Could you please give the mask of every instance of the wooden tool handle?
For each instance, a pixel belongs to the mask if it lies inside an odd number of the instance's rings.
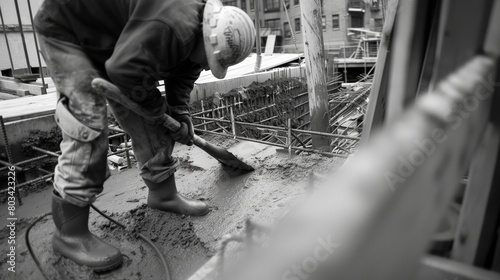
[[[113,84],[108,81],[101,78],[96,78],[91,82],[92,86],[97,92],[103,96],[120,104],[136,113],[141,116],[147,120],[159,123],[164,126],[171,131],[174,132],[179,130],[181,126],[179,122],[170,116],[166,114],[160,115],[153,115],[138,104],[131,100],[126,96]]]
[[[166,114],[164,114],[160,117],[161,119],[163,127],[164,126],[172,132],[176,132],[177,131],[181,128],[181,124],[176,120],[170,116]]]

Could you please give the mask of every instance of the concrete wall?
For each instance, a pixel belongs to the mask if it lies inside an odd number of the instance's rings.
[[[57,126],[54,119],[54,115],[47,116],[41,117],[18,121],[10,122],[5,124],[6,128],[6,132],[13,156],[14,161],[18,162],[25,159],[22,154],[22,146],[23,142],[29,135],[30,131],[34,130],[49,131]],[[3,135],[1,135],[0,140],[0,158],[6,160],[5,143],[3,139]]]
[[[291,77],[305,77],[305,66],[301,67],[297,66],[295,67],[291,67],[271,70],[271,71],[262,72],[229,79],[227,79],[215,82],[200,84],[196,84],[190,94],[191,103],[213,96],[217,92],[222,93],[226,93],[233,89],[237,88],[241,86],[245,87],[249,85],[253,82],[264,82],[269,79],[273,79]]]

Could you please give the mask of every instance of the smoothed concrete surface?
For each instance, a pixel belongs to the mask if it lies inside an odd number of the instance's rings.
[[[212,211],[205,217],[188,217],[146,208],[147,189],[141,179],[137,167],[116,172],[106,181],[103,193],[98,198],[94,205],[135,231],[142,233],[153,241],[167,258],[174,279],[186,279],[204,264],[216,251],[219,239],[224,235],[242,230],[246,219],[269,225],[285,214],[293,203],[297,201],[305,191],[307,184],[307,176],[310,171],[325,173],[339,166],[344,160],[324,157],[315,154],[294,156],[290,159],[287,154],[277,153],[275,147],[249,142],[240,142],[226,138],[207,137],[208,140],[225,147],[230,147],[230,151],[257,169],[251,173],[234,176],[223,169],[217,161],[196,147],[177,146],[174,155],[179,158],[181,168],[176,172],[177,184],[180,192],[190,197],[207,201]],[[30,239],[33,247],[42,265],[52,279],[161,279],[162,272],[158,257],[148,245],[123,231],[96,214],[92,212],[90,224],[91,230],[108,242],[121,248],[126,260],[125,264],[118,270],[106,275],[98,275],[87,268],[83,268],[66,259],[53,254],[50,241],[53,230],[53,222],[49,217],[33,228]],[[24,244],[24,233],[29,223],[33,222],[34,218],[50,210],[50,196],[51,188],[47,187],[43,191],[31,194],[23,198],[24,204],[15,210],[18,218],[17,245],[17,274],[7,273],[7,266],[4,252],[5,246],[1,248],[3,258],[0,266],[2,279],[42,279]],[[6,220],[7,204],[0,204],[0,219]],[[6,244],[7,230],[1,229],[0,244]]]

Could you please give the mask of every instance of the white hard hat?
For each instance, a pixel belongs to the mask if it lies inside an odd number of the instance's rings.
[[[213,75],[220,79],[225,77],[228,67],[240,63],[250,54],[255,43],[255,29],[252,21],[248,15],[240,9],[232,6],[225,6],[218,0],[208,0],[205,6],[203,18],[203,33],[205,50],[209,67]]]

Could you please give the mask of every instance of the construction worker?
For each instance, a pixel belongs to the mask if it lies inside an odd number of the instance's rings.
[[[140,168],[140,174],[149,190],[147,202],[151,208],[194,216],[206,215],[209,210],[205,203],[187,198],[178,193],[174,175],[178,162],[171,156],[175,141],[185,144],[192,144],[193,126],[188,108],[191,90],[201,71],[210,69],[216,78],[223,78],[229,66],[239,63],[250,54],[254,44],[255,32],[252,21],[244,11],[234,7],[225,7],[217,0],[45,0],[35,18],[35,26],[40,38],[42,53],[58,92],[58,101],[55,118],[62,131],[61,153],[55,170],[52,209],[53,218],[56,228],[52,242],[54,251],[78,263],[92,268],[97,271],[109,270],[122,264],[122,255],[118,249],[105,243],[88,231],[89,206],[103,190],[103,183],[109,175],[107,164],[108,141],[106,100],[91,87],[91,81],[97,77],[108,79],[126,95],[152,113],[159,114],[168,113],[182,124],[178,132],[171,133],[165,128],[149,122],[118,104],[108,102],[120,126],[132,137],[132,146]],[[156,80],[165,80],[166,101],[156,87]]]

